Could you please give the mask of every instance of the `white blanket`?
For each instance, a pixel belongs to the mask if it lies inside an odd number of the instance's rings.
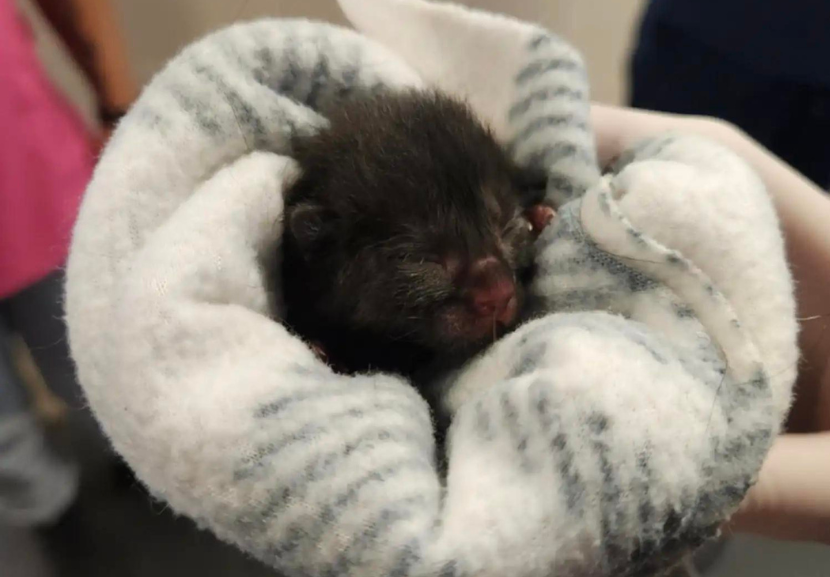
[[[588,117],[588,92],[580,57],[565,42],[533,25],[449,5],[411,0],[340,0],[345,12],[362,33],[296,19],[233,25],[187,48],[155,78],[117,130],[96,171],[77,222],[68,269],[67,310],[71,347],[89,403],[114,445],[159,499],[289,576],[610,576],[655,574],[715,533],[749,488],[788,408],[797,360],[795,305],[776,216],[760,180],[737,157],[713,143],[684,136],[664,136],[633,149],[610,174],[600,178]],[[545,168],[559,217],[539,241],[540,275],[532,290],[545,314],[505,338],[445,383],[444,405],[454,416],[448,439],[448,475],[443,479],[436,468],[430,408],[406,382],[387,375],[346,377],[334,374],[279,324],[279,288],[268,285],[280,236],[283,182],[296,169],[285,137],[292,131],[316,130],[326,122],[315,110],[357,90],[429,84],[468,98],[520,162]]]

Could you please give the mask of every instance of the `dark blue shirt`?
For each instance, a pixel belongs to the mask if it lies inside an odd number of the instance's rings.
[[[680,29],[693,38],[721,52],[732,60],[741,62],[746,67],[758,73],[810,84],[818,84],[830,87],[830,0],[652,0],[647,18],[653,23],[663,22]]]

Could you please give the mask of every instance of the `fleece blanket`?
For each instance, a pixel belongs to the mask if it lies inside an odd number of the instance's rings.
[[[270,20],[234,25],[188,47],[153,80],[116,131],[95,172],[77,221],[67,273],[67,314],[71,347],[88,401],[114,446],[158,499],[288,576],[610,576],[658,574],[719,530],[750,487],[787,410],[797,361],[795,307],[778,222],[762,183],[743,162],[714,143],[680,135],[662,135],[629,151],[601,176],[590,127],[587,77],[578,53],[556,36],[534,25],[451,5],[409,0],[341,0],[342,7],[359,32],[302,20]],[[538,241],[539,275],[532,288],[537,316],[442,382],[441,408],[452,416],[446,447],[446,476],[437,466],[431,408],[406,381],[386,374],[338,376],[280,324],[279,283],[271,283],[280,236],[283,183],[296,172],[287,136],[326,126],[318,111],[358,92],[430,85],[467,98],[520,163],[544,170],[559,216]]]

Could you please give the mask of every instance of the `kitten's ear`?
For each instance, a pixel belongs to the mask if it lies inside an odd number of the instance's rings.
[[[290,235],[295,241],[300,250],[306,255],[325,238],[325,231],[326,215],[323,207],[314,203],[304,202],[291,207],[287,212],[285,233]]]

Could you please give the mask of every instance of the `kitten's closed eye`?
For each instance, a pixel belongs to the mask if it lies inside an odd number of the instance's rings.
[[[402,297],[412,305],[429,304],[451,297],[456,291],[452,277],[440,263],[425,261],[400,261],[395,268],[395,273],[403,282],[395,283],[397,287],[397,296]]]
[[[409,253],[391,255],[390,259],[399,262],[417,265],[440,265],[441,263],[440,259],[434,256],[411,253]]]

